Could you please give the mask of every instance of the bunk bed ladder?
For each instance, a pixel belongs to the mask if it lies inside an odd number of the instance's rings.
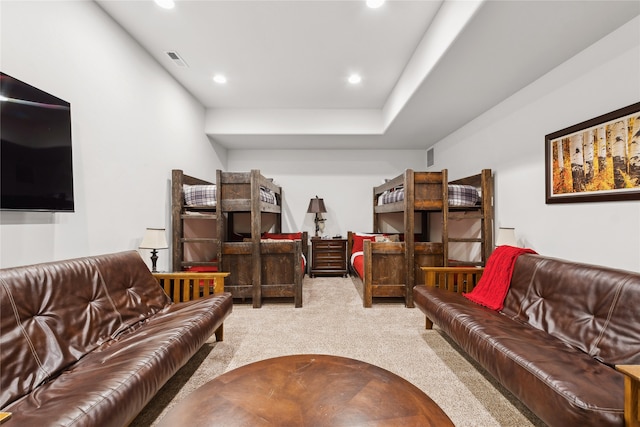
[[[210,185],[210,183],[183,174],[183,170],[172,170],[172,239],[172,269],[175,271],[181,271],[187,268],[196,266],[205,267],[213,267],[220,268],[220,244],[219,233],[215,233],[216,237],[191,237],[185,235],[185,221],[203,221],[203,224],[212,222],[217,224],[218,217],[216,207],[210,206],[185,206],[184,200],[183,185]],[[216,246],[215,255],[215,260],[208,259],[200,260],[185,260],[185,245],[193,244],[212,245]],[[212,229],[216,230],[217,226]]]
[[[447,209],[447,213],[443,212],[443,228],[444,266],[462,266],[467,267],[474,266],[481,267],[485,266],[488,258],[493,250],[493,190],[491,169],[483,169],[479,175],[481,186],[482,197],[480,206],[474,210],[465,210]],[[462,220],[464,219],[474,219],[480,221],[480,237],[474,238],[451,237],[449,234],[448,222],[451,220]],[[449,245],[452,243],[467,243],[480,245],[480,261],[451,261],[449,258]]]

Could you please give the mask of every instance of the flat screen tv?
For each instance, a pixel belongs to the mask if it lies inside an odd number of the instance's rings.
[[[0,179],[0,206],[1,210],[73,212],[74,208],[70,103],[63,100],[4,73],[0,72],[0,156],[1,160]]]

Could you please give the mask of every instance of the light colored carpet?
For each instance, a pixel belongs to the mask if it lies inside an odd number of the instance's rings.
[[[225,321],[223,342],[215,342],[215,336],[170,380],[134,421],[132,426],[152,426],[172,406],[197,388],[218,375],[243,365],[268,358],[294,354],[330,354],[361,360],[386,369],[406,379],[424,391],[447,413],[456,426],[543,426],[544,424],[516,399],[480,369],[437,329],[424,330],[424,316],[418,308],[409,309],[399,300],[375,302],[372,308],[364,309],[357,288],[350,278],[304,278],[303,307],[295,309],[291,301],[266,300],[261,309],[253,309],[250,304],[234,304],[233,312]]]

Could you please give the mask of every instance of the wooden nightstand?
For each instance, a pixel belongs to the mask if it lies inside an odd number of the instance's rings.
[[[309,273],[312,278],[317,275],[341,275],[346,278],[348,274],[347,255],[346,256],[347,243],[347,239],[311,239],[311,268]]]

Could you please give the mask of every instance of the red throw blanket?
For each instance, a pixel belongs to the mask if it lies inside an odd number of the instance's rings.
[[[469,293],[462,294],[463,296],[476,303],[498,311],[502,310],[504,301],[509,288],[515,262],[518,256],[525,253],[537,253],[531,249],[504,245],[496,248],[487,261],[486,267],[482,276],[475,288]]]

